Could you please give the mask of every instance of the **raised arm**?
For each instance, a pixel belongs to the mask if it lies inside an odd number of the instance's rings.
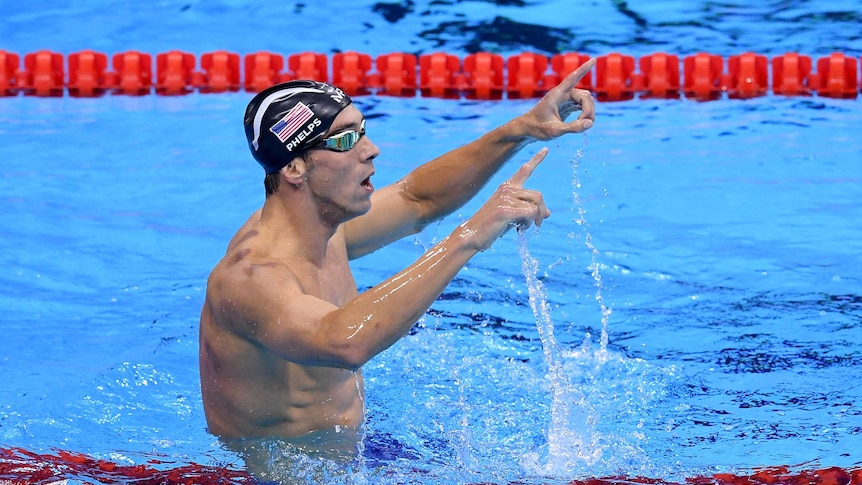
[[[252,334],[247,337],[257,341],[285,359],[303,365],[338,367],[356,369],[404,336],[429,307],[472,256],[488,247],[511,227],[539,224],[550,215],[539,192],[524,189],[522,185],[548,152],[544,148],[504,183],[474,215],[407,268],[340,307],[305,293],[296,281],[287,276],[282,267],[273,264],[248,273],[253,280],[233,282],[256,290],[244,292],[251,300],[243,302],[238,308],[252,309],[254,324],[248,326]],[[236,305],[226,310],[235,312]]]
[[[368,213],[345,224],[346,238],[349,256],[355,258],[369,253],[397,239],[420,231],[424,226],[449,214],[463,205],[479,192],[487,182],[500,168],[526,145],[533,142],[550,140],[569,133],[578,133],[590,128],[595,120],[595,108],[590,92],[574,88],[580,80],[594,66],[595,60],[591,59],[565,78],[526,113],[491,131],[474,141],[451,151],[419,167],[394,184],[377,191],[372,200],[372,208]],[[575,120],[565,121],[576,110],[582,111]]]

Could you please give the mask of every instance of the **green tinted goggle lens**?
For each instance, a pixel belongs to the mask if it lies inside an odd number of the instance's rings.
[[[320,143],[319,148],[323,148],[335,151],[343,152],[352,149],[355,145],[365,134],[365,120],[362,120],[359,131],[349,130],[328,138],[323,139]]]

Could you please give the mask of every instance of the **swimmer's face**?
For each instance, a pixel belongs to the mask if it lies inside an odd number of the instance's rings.
[[[374,170],[373,160],[379,155],[379,149],[365,134],[365,119],[361,112],[353,105],[349,105],[339,113],[328,130],[322,145],[313,147],[307,153],[308,162],[306,176],[309,186],[320,202],[334,208],[338,208],[342,218],[351,218],[364,213],[370,209],[370,197],[374,190],[371,180]]]

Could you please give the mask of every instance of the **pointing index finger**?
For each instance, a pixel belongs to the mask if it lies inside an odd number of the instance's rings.
[[[568,75],[566,77],[558,86],[565,91],[568,91],[575,87],[578,83],[592,68],[596,63],[596,58],[590,58],[589,60],[580,66],[574,71]]]
[[[547,147],[545,147],[535,154],[530,160],[520,167],[518,171],[509,179],[509,183],[520,188],[532,174],[537,166],[544,160],[549,151]]]

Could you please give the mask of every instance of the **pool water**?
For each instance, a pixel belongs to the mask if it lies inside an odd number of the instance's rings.
[[[644,100],[600,104],[594,129],[549,144],[552,152],[528,184],[542,191],[553,214],[539,231],[510,235],[469,263],[410,334],[364,367],[367,390],[366,452],[348,467],[271,445],[289,458],[274,464],[274,479],[362,483],[564,483],[575,478],[608,476],[651,477],[668,481],[775,466],[859,469],[862,428],[860,370],[862,359],[862,225],[862,148],[859,100],[769,96],[743,101]],[[0,231],[0,304],[5,342],[0,353],[0,447],[50,455],[60,448],[117,464],[171,468],[195,463],[241,471],[243,462],[206,432],[197,375],[197,321],[208,275],[234,231],[263,200],[262,174],[248,153],[239,123],[248,93],[178,97],[0,98]],[[697,39],[719,54],[781,49],[819,55],[837,49],[859,58],[860,41],[840,28],[859,20],[851,7],[813,11],[809,3],[756,7],[703,5],[676,9],[602,3],[580,8],[593,21],[581,31],[553,18],[561,2],[493,7],[481,2],[411,3],[401,19],[390,21],[391,4],[368,5],[357,13],[368,21],[332,26],[339,40],[319,36],[302,44],[302,49],[381,49],[376,42],[405,31],[411,49],[444,48],[458,54],[497,41],[502,52],[524,48],[503,43],[501,17],[543,23],[564,42],[598,53],[629,45],[633,54],[666,48],[682,54]],[[325,16],[320,6],[255,7],[241,2],[159,4],[151,11],[109,10],[96,3],[37,11],[16,5],[8,14],[9,48],[22,53],[41,48],[157,51],[170,48],[255,50],[279,45],[274,12],[313,22]],[[369,135],[382,150],[374,185],[383,186],[447,148],[461,145],[528,109],[532,101],[471,101],[362,97],[355,100],[368,117]],[[526,149],[467,207],[417,236],[353,263],[359,288],[368,288],[410,263],[480,206],[484,197],[540,146]],[[264,22],[257,37],[226,29],[238,15]],[[95,37],[83,36],[80,22],[51,20],[62,15],[94,22]],[[141,20],[118,38],[124,16]],[[205,35],[184,37],[179,30],[201,31],[203,24],[214,28]],[[478,17],[460,38],[455,24]],[[87,483],[98,479],[85,474],[65,477]],[[757,36],[743,43],[736,34],[750,30]],[[653,42],[632,44],[639,35]]]

